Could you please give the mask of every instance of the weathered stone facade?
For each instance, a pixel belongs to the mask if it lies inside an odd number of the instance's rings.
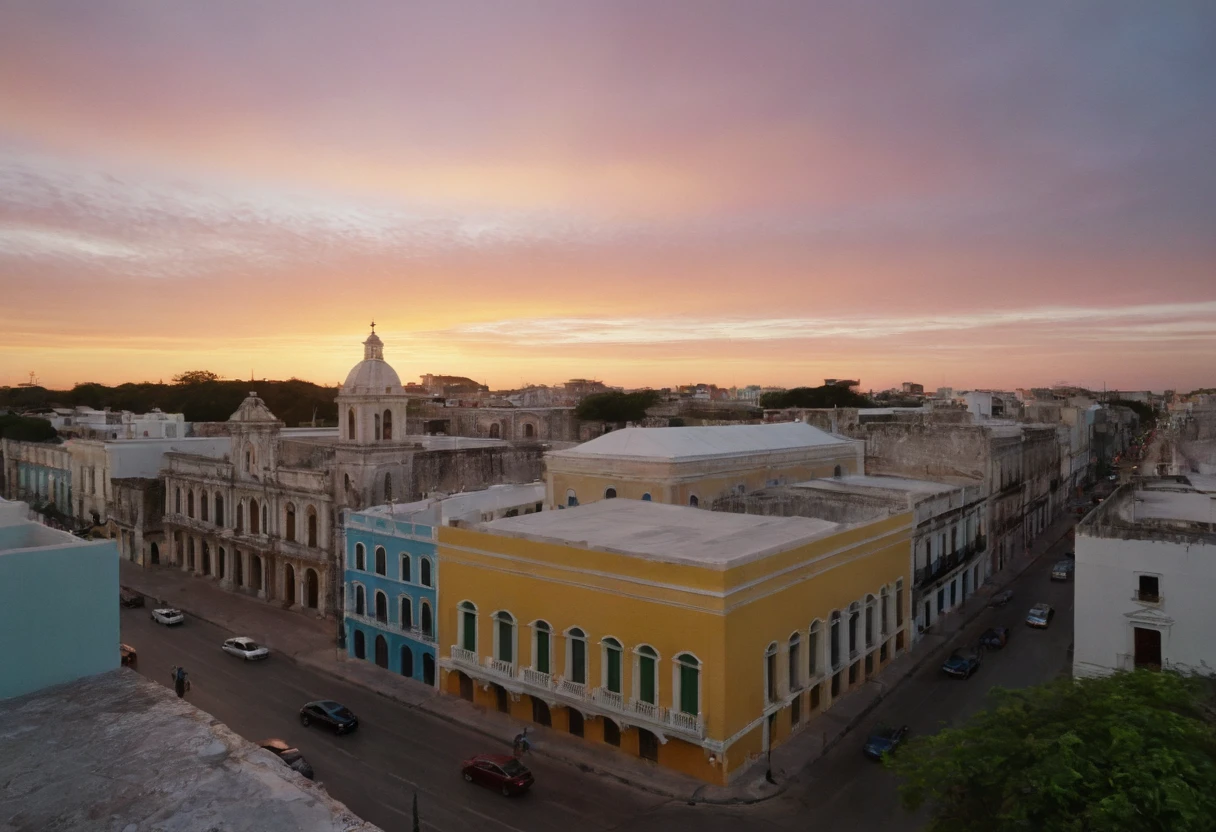
[[[441,435],[513,440],[517,441],[570,442],[582,441],[598,434],[582,435],[580,422],[574,417],[574,407],[541,407],[527,408],[505,407],[448,407],[437,403],[417,402],[411,404],[408,415],[407,431],[415,435]]]

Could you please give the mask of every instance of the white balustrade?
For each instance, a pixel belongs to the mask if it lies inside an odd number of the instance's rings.
[[[520,679],[524,682],[547,690],[553,687],[552,678],[550,674],[529,667],[525,667],[520,670]]]
[[[476,667],[480,666],[476,652],[452,644],[450,651],[450,656],[453,661],[467,666]]]
[[[513,680],[516,676],[516,666],[514,662],[507,661],[491,657],[487,657],[485,661],[485,667],[491,674]]]

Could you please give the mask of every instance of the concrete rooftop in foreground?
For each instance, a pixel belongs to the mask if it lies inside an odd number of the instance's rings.
[[[823,538],[846,527],[829,521],[799,517],[776,517],[711,511],[704,509],[617,498],[601,500],[585,505],[500,519],[477,526],[481,530],[542,541],[583,547],[629,555],[649,560],[722,568],[727,568]]]
[[[317,786],[301,777],[272,755],[240,737],[206,713],[179,699],[169,690],[123,668],[0,702],[0,830],[155,832],[379,832]]]
[[[960,486],[931,481],[892,476],[868,475],[845,475],[840,477],[822,478],[794,483],[787,487],[847,493],[864,492],[876,489],[899,492],[905,492],[911,495],[934,495],[959,490]]]

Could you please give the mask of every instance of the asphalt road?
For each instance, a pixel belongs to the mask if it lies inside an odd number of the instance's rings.
[[[138,650],[138,671],[168,687],[173,664],[187,667],[193,688],[186,698],[252,741],[278,736],[301,749],[328,791],[362,817],[386,830],[409,830],[413,795],[417,791],[422,827],[443,832],[626,829],[637,832],[695,828],[698,832],[797,829],[826,825],[834,830],[914,830],[923,820],[900,808],[894,776],[859,752],[868,730],[881,723],[909,724],[913,733],[933,732],[941,725],[955,724],[983,706],[991,686],[1018,687],[1044,682],[1066,671],[1073,630],[1072,583],[1051,583],[1048,570],[1070,543],[1061,543],[1013,584],[1015,598],[1004,610],[986,610],[963,636],[970,642],[986,627],[1004,624],[1013,631],[1007,648],[988,653],[980,670],[969,681],[945,677],[936,665],[926,667],[891,694],[856,732],[792,781],[782,797],[751,807],[694,806],[645,793],[537,755],[526,760],[538,779],[532,793],[513,800],[461,780],[459,762],[473,753],[496,752],[481,735],[276,657],[250,664],[220,651],[221,642],[232,634],[188,616],[185,625],[170,629],[151,621],[148,609],[122,610],[123,640]],[[358,733],[343,737],[299,724],[298,711],[303,702],[323,698],[336,699],[354,710],[362,720]],[[1044,599],[1058,610],[1048,631],[1027,628],[1023,618],[1030,605]]]

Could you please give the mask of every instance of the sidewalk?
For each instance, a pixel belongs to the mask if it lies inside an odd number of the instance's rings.
[[[751,804],[780,795],[790,780],[833,748],[875,709],[901,682],[940,656],[987,607],[987,599],[1016,579],[1073,527],[1075,518],[1065,514],[1052,524],[1027,553],[974,593],[964,609],[941,620],[909,651],[896,658],[871,680],[810,721],[798,734],[772,752],[772,769],[776,783],[767,782],[764,762],[758,761],[734,784],[727,787],[713,786],[598,745],[589,744],[567,734],[530,723],[525,724],[376,667],[370,662],[348,659],[335,645],[338,624],[332,619],[310,617],[219,588],[212,581],[167,567],[147,569],[120,560],[120,584],[237,634],[248,636],[302,665],[365,688],[410,707],[477,732],[506,747],[523,726],[529,730],[534,752],[652,793],[693,803]]]

